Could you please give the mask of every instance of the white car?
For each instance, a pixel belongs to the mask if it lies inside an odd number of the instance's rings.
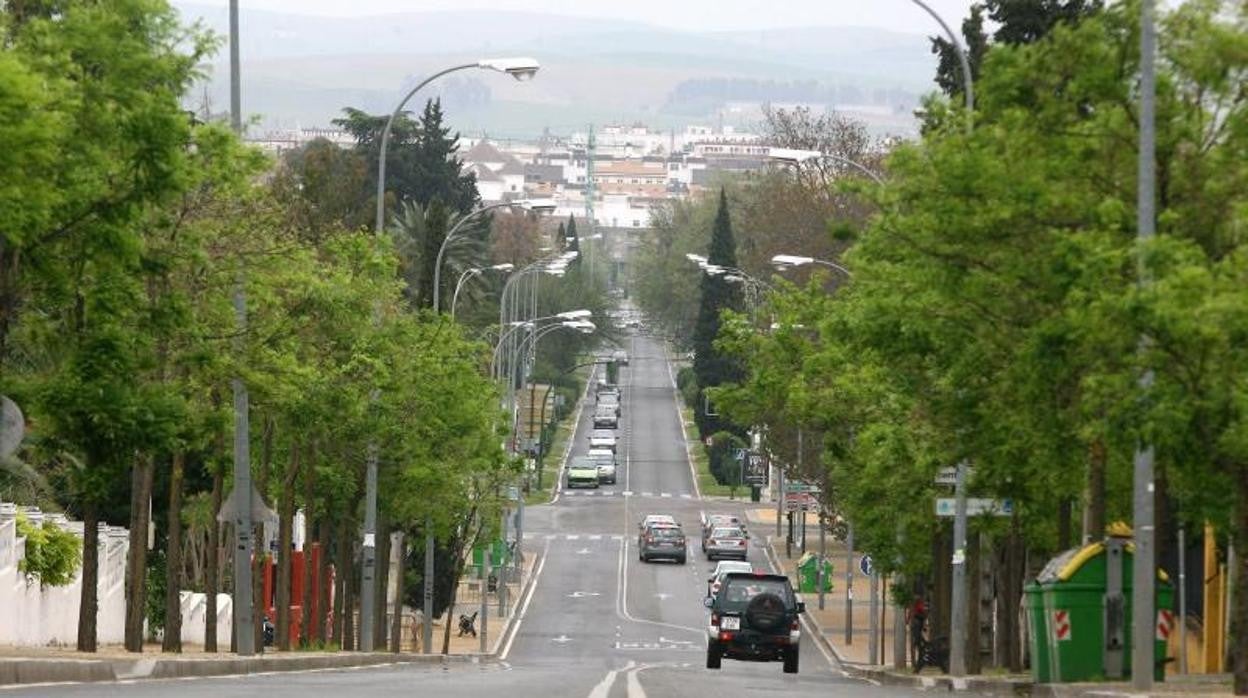
[[[589,436],[590,450],[609,450],[613,452],[617,451],[617,438],[615,430],[601,429],[603,430],[592,430]]]
[[[743,561],[719,561],[714,569],[707,579],[707,597],[713,597],[718,591],[722,583],[723,576],[730,572],[744,572],[748,573],[753,571],[753,567],[749,562]]]
[[[607,484],[616,484],[616,461],[614,452],[606,449],[591,449],[587,455],[587,460],[595,464],[597,468],[600,482]]]

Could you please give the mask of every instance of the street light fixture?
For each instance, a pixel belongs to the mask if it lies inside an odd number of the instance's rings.
[[[792,268],[813,264],[827,267],[838,271],[847,276],[852,276],[851,272],[847,269],[839,264],[830,261],[813,258],[813,257],[780,254],[772,257],[771,262],[777,269],[782,271]]]
[[[799,167],[808,162],[826,159],[846,165],[855,169],[879,184],[884,184],[884,179],[880,174],[871,168],[856,161],[839,155],[815,150],[810,150],[770,147],[768,151],[768,158],[774,161]]]
[[[540,214],[554,211],[556,207],[552,200],[530,200],[526,199],[492,204],[480,207],[460,218],[447,234],[440,246],[435,260],[434,273],[433,306],[435,312],[440,312],[440,294],[441,288],[440,279],[443,257],[447,248],[456,235],[467,222],[489,211],[502,208],[515,208]]]
[[[510,272],[514,269],[514,265],[510,263],[505,263],[482,268],[471,268],[464,271],[460,276],[457,282],[450,308],[450,315],[453,320],[455,313],[458,297],[461,289],[468,279],[481,274],[487,271]]]
[[[375,232],[379,237],[384,231],[386,165],[388,145],[394,122],[399,117],[408,101],[418,92],[436,79],[457,71],[471,69],[487,69],[506,73],[520,81],[531,79],[541,67],[532,57],[483,59],[476,62],[453,66],[437,72],[419,83],[402,98],[388,118],[381,134],[378,163],[375,216]],[[375,572],[376,488],[377,472],[376,449],[370,447],[366,470],[366,504],[362,556],[360,649],[367,652],[373,649],[373,623],[376,598],[373,580]],[[434,538],[431,524],[427,521],[423,610],[426,618],[433,618],[433,592]],[[427,622],[424,627],[422,647],[425,654],[430,653],[432,648],[432,622]]]

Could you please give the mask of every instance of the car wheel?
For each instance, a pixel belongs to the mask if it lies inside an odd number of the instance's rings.
[[[794,674],[798,673],[799,667],[799,652],[797,646],[784,650],[783,661],[783,673],[790,674]]]
[[[746,621],[754,628],[766,633],[781,630],[786,624],[786,607],[783,599],[775,593],[765,592],[754,596],[746,607],[744,614]]]
[[[706,667],[709,669],[715,669],[717,670],[721,668],[722,656],[723,652],[721,647],[716,643],[712,642],[707,645]]]
[[[683,565],[687,564],[687,557],[685,556],[680,556],[677,561],[681,565]]]

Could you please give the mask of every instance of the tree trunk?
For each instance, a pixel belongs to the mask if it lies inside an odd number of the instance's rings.
[[[312,544],[313,512],[313,486],[315,475],[315,443],[310,445],[304,469],[303,482],[304,537],[302,575],[302,591],[300,600],[301,616],[299,643],[301,647],[308,647],[312,642],[314,635],[312,631],[313,617],[312,611],[313,599],[313,554],[314,548]]]
[[[1236,500],[1232,538],[1234,550],[1235,569],[1227,569],[1234,583],[1231,613],[1230,653],[1232,660],[1230,668],[1233,674],[1234,691],[1236,695],[1248,695],[1248,465],[1238,466],[1238,494]]]
[[[1019,522],[1016,514],[1012,521],[1006,549],[1007,586],[1004,592],[1004,611],[1005,619],[1004,632],[1008,633],[1007,665],[1012,673],[1022,672],[1022,646],[1019,609],[1023,594],[1023,584],[1026,573],[1024,544],[1019,531]]]
[[[387,525],[383,514],[378,513],[377,535],[377,553],[374,582],[373,631],[373,647],[379,651],[384,651],[386,640],[388,636],[385,620],[387,608],[386,599],[389,566],[390,548],[390,540],[389,535],[385,533]]]
[[[345,616],[347,607],[345,603],[346,583],[349,567],[346,561],[348,554],[346,532],[350,528],[341,518],[334,527],[334,540],[335,590],[333,602],[333,613],[332,642],[342,649],[346,649],[344,633]]]
[[[317,607],[316,639],[323,647],[328,639],[328,628],[332,615],[330,611],[331,599],[329,579],[330,559],[330,536],[328,519],[322,518],[318,525],[319,567],[318,565],[319,600]]]
[[[967,538],[967,553],[965,562],[967,574],[967,612],[965,653],[967,673],[971,675],[981,674],[982,669],[980,646],[981,627],[980,619],[981,567],[980,563],[981,547],[981,534],[976,531],[969,531]]]
[[[929,631],[932,637],[950,637],[952,588],[951,576],[952,534],[950,527],[942,522],[937,531],[933,545],[935,556],[933,568],[931,608],[929,614]]]
[[[99,527],[98,504],[89,495],[83,503],[82,516],[84,528],[81,579],[81,589],[77,637],[77,651],[95,653],[97,649],[98,577],[99,547],[98,525]]]
[[[253,532],[254,549],[252,582],[254,616],[253,621],[254,645],[258,653],[265,652],[263,632],[265,617],[272,621],[268,613],[268,607],[263,597],[263,583],[268,563],[268,546],[263,523],[256,523]],[[271,472],[275,423],[271,416],[264,419],[260,466],[256,483],[261,498],[266,497],[268,492],[269,476]]]
[[[404,532],[400,531],[397,535],[397,544],[392,551],[392,555],[395,556],[397,577],[395,598],[392,610],[392,621],[390,625],[390,652],[397,653],[401,652],[402,625],[402,613],[404,602],[404,587],[406,551]]]
[[[165,605],[166,614],[165,631],[162,646],[162,651],[180,653],[182,649],[181,636],[181,611],[180,594],[182,583],[182,528],[180,516],[182,506],[183,484],[185,464],[185,453],[177,452],[172,456],[169,489],[169,508],[167,520],[167,558],[166,563],[167,577]]]
[[[343,650],[352,651],[357,647],[355,634],[356,622],[356,604],[358,597],[357,586],[350,583],[359,579],[357,575],[359,571],[355,562],[356,552],[354,542],[351,538],[346,538],[347,554],[344,561],[343,578],[344,583],[343,606]],[[347,531],[354,531],[354,526]]]
[[[441,654],[449,655],[449,645],[458,589],[458,582],[453,580],[450,592],[449,603],[443,614],[443,620],[444,630]],[[458,580],[461,573],[462,561],[462,554],[456,554],[452,579]],[[502,582],[501,574],[499,580],[500,586]],[[432,622],[429,618],[425,622]]]
[[[1061,552],[1072,548],[1072,501],[1068,498],[1063,498],[1059,504],[1058,515],[1058,548]]]
[[[143,633],[147,587],[146,583],[147,545],[150,522],[150,500],[154,467],[151,457],[137,454],[132,473],[131,510],[127,567],[127,586],[124,643],[129,652],[142,652],[144,639]]]
[[[279,501],[279,530],[275,581],[276,643],[279,650],[290,651],[290,615],[292,574],[293,520],[295,504],[295,485],[300,467],[300,446],[297,441],[291,444],[290,461],[283,480]]]
[[[205,616],[205,652],[218,652],[217,624],[218,620],[217,595],[220,587],[220,568],[219,559],[221,548],[221,532],[222,524],[218,523],[215,518],[222,506],[224,478],[224,469],[218,465],[214,468],[211,501],[213,519],[208,532],[208,551],[205,578],[206,611]]]
[[[1106,523],[1106,473],[1108,454],[1103,440],[1097,439],[1091,444],[1088,474],[1088,499],[1084,537],[1085,541],[1094,541],[1102,539],[1105,535]]]

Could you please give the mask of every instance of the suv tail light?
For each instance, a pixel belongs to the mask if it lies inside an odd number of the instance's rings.
[[[710,623],[712,627],[718,627],[720,623],[720,618],[718,614],[712,612],[710,619]]]
[[[793,618],[795,619],[791,622],[790,629],[792,631],[800,631],[800,620],[797,618]]]

